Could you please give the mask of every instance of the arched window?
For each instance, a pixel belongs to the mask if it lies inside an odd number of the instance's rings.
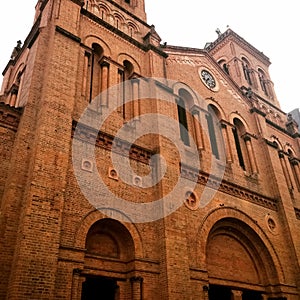
[[[250,64],[247,59],[243,57],[242,59],[242,63],[244,76],[249,85],[252,85],[251,72]]]
[[[180,135],[181,139],[185,145],[189,146],[190,145],[188,133],[188,124],[187,120],[186,109],[185,105],[184,100],[180,98],[177,102],[177,106],[178,118],[180,126]]]
[[[130,99],[132,94],[132,89],[130,84],[125,83],[125,84],[121,85],[123,86],[122,94],[123,112],[123,117],[125,120],[129,120],[132,116],[132,109],[130,103],[126,103],[126,99]],[[134,72],[134,68],[133,64],[129,61],[124,59],[123,64],[123,70],[119,69],[120,82],[124,82],[131,79]]]
[[[208,127],[208,130],[210,141],[212,153],[218,160],[220,158],[219,151],[218,143],[217,140],[218,140],[216,130],[216,126],[218,126],[217,122],[219,121],[219,112],[216,107],[210,104],[209,106],[208,104],[208,113],[206,116],[207,123]]]
[[[230,75],[229,71],[229,67],[225,60],[223,59],[218,62],[218,63],[228,75]]]
[[[89,100],[90,102],[100,93],[101,89],[101,69],[100,62],[103,56],[103,48],[99,45],[93,42],[92,47],[92,51],[91,55],[87,53],[86,52],[85,59],[86,59],[85,68],[89,70],[90,85],[89,90],[90,90],[89,95]],[[88,68],[86,68],[86,63],[88,64]]]
[[[267,97],[268,95],[268,91],[266,81],[266,77],[264,71],[260,69],[258,69],[259,80],[262,91],[264,92]]]
[[[181,88],[178,90],[178,94],[179,98],[178,97],[176,101],[177,103],[177,108],[178,118],[180,130],[180,137],[184,144],[190,147],[190,143],[188,131],[190,130],[190,134],[194,133],[193,132],[194,126],[194,122],[192,114],[188,113],[190,108],[194,105],[194,101],[193,97],[187,89]],[[199,139],[202,137],[198,137]]]
[[[240,137],[245,133],[245,129],[243,124],[239,119],[235,118],[234,119],[233,121],[234,125],[233,129],[232,129],[235,142],[236,149],[238,157],[239,163],[239,164],[243,170],[246,170],[245,159],[243,154],[244,146],[244,140]]]
[[[300,175],[299,160],[297,160],[294,156],[293,152],[289,149],[288,152],[289,159],[290,165],[294,179],[296,185],[298,189],[299,192],[300,190]]]

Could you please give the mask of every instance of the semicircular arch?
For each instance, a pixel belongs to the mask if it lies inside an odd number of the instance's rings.
[[[105,219],[109,219],[105,214],[98,210],[93,210],[83,217],[83,218],[78,225],[77,229],[74,235],[73,241],[73,245],[77,248],[84,249],[87,235],[92,225],[101,220]],[[121,224],[127,229],[131,236],[134,242],[135,257],[144,258],[144,253],[143,249],[142,240],[139,232],[135,225],[131,222],[126,223],[118,221],[114,219],[110,219],[116,221],[114,222],[118,222]]]
[[[271,242],[261,227],[248,215],[242,211],[232,207],[222,207],[213,210],[205,217],[201,224],[199,224],[196,240],[197,255],[196,257],[197,267],[201,269],[207,269],[206,255],[201,255],[201,253],[206,253],[207,246],[212,232],[217,224],[221,227],[222,225],[222,221],[229,220],[234,220],[240,226],[234,226],[234,222],[231,222],[231,227],[240,232],[241,236],[248,239],[248,244],[261,256],[260,261],[262,263],[270,281],[274,279],[274,274],[277,274],[277,282],[271,282],[275,284],[281,281],[285,281],[285,277],[282,266],[277,253]]]
[[[90,48],[92,48],[92,46],[94,43],[97,44],[102,47],[104,52],[105,56],[111,56],[111,54],[112,52],[110,47],[105,41],[94,35],[89,35],[84,38],[84,44]]]
[[[174,94],[179,95],[180,90],[184,90],[188,92],[191,96],[193,100],[193,105],[197,105],[201,107],[204,104],[202,103],[201,103],[199,98],[197,94],[196,94],[192,88],[191,88],[186,84],[182,82],[177,82],[172,86]]]
[[[234,119],[238,119],[243,125],[245,129],[245,131],[249,133],[250,131],[249,125],[248,125],[247,121],[243,118],[241,114],[237,112],[234,112],[229,115],[229,122],[232,124],[234,124]]]
[[[132,56],[125,53],[121,53],[118,55],[117,62],[121,65],[123,65],[123,62],[127,60],[128,61],[132,64],[134,68],[134,72],[138,74],[141,74],[141,69],[140,65],[136,59]]]

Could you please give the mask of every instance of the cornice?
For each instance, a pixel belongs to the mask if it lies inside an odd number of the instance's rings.
[[[127,14],[142,24],[150,29],[151,27],[151,26],[141,19],[139,18],[135,15],[121,6],[117,3],[112,0],[105,0],[110,3]]]
[[[198,184],[204,185],[209,187],[213,189],[217,189],[219,191],[241,199],[264,207],[272,210],[277,211],[278,207],[277,200],[260,194],[236,184],[223,179],[217,178],[214,179],[211,175],[205,172],[196,170],[195,169],[185,165],[181,165],[181,170],[182,170],[181,174],[184,178],[189,179],[193,181],[196,179]]]
[[[163,57],[167,57],[167,54],[159,48],[156,47],[150,44],[149,45],[145,45],[139,42],[123,32],[95,15],[87,10],[83,8],[81,8],[81,14],[85,16],[91,20],[103,26],[110,31],[116,34],[125,40],[129,42],[145,52],[148,52],[150,49]]]
[[[57,25],[56,27],[56,31],[60,33],[66,37],[67,37],[72,40],[78,43],[81,43],[81,39],[77,36],[73,34],[61,27]]]
[[[98,131],[86,125],[80,124],[76,121],[72,121],[72,137],[74,137],[75,130],[79,132],[80,140],[84,141],[83,142],[95,144],[95,146],[110,151],[114,151],[114,152],[124,156],[128,156],[132,159],[149,165],[152,156],[154,152],[148,149],[142,147],[135,144],[132,144],[124,140],[122,140],[102,131]],[[112,146],[114,141],[114,148]]]

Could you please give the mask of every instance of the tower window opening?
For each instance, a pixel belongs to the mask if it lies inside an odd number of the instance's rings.
[[[218,63],[228,75],[230,75],[229,71],[229,67],[225,60],[223,59],[218,62]]]
[[[260,68],[258,71],[259,75],[259,79],[262,91],[264,92],[266,96],[268,96],[268,92],[266,82],[266,77],[264,73]]]
[[[249,62],[244,58],[242,58],[242,60],[244,76],[249,85],[252,85],[251,72],[251,70],[249,66]]]

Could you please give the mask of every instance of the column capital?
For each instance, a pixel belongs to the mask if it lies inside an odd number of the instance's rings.
[[[243,138],[245,142],[250,141],[251,141],[251,136],[250,135],[246,133],[246,134],[243,135]]]
[[[107,67],[108,68],[110,66],[109,62],[105,61],[102,61],[100,64],[101,67]]]
[[[134,276],[130,278],[130,282],[138,282],[142,283],[143,281],[143,277],[139,276]]]
[[[231,291],[233,295],[235,300],[235,297],[242,297],[243,293],[243,291],[237,290],[231,290]]]
[[[82,270],[78,268],[74,269],[73,270],[73,275],[75,275],[80,276],[82,272]]]
[[[299,164],[299,160],[296,158],[293,157],[289,158],[289,159],[292,165],[294,165],[294,166]]]
[[[284,153],[281,149],[281,151],[278,151],[278,154],[279,158],[283,159],[284,157]]]
[[[137,77],[132,77],[130,80],[134,83],[139,83],[140,79]]]

